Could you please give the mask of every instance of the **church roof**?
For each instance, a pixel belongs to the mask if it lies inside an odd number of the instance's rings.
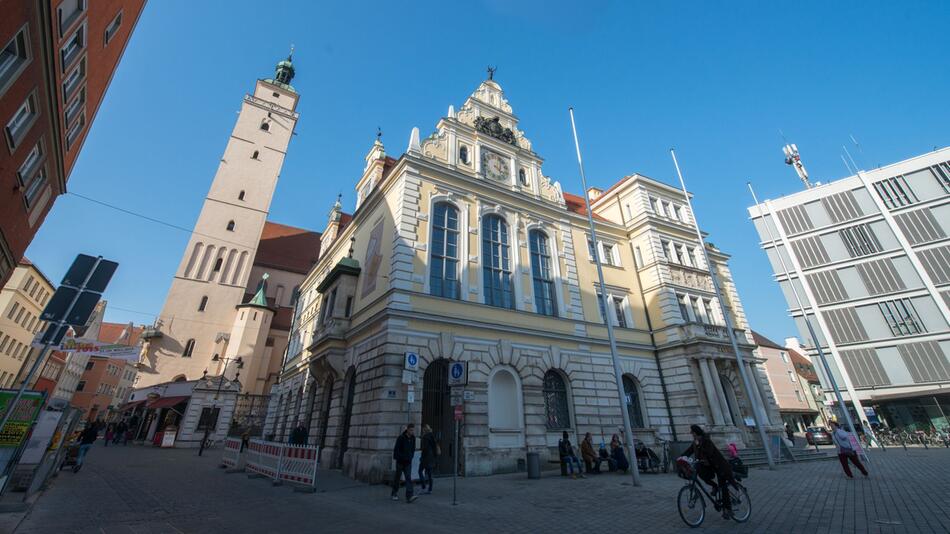
[[[304,229],[272,222],[266,221],[261,236],[254,264],[306,275],[312,267],[316,263],[320,253],[320,233]]]

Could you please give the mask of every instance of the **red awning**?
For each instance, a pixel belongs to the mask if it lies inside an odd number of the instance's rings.
[[[137,407],[147,401],[144,399],[142,400],[134,401],[126,403],[119,408],[120,413],[128,410],[133,409]]]
[[[146,407],[150,409],[156,409],[173,407],[182,402],[187,402],[190,396],[175,396],[171,397],[163,397],[149,402]]]

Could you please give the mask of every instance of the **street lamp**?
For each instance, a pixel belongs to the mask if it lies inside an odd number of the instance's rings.
[[[226,372],[228,365],[232,362],[236,363],[237,369],[242,369],[244,365],[243,358],[239,356],[235,358],[222,358],[216,353],[211,360],[214,362],[224,362],[224,367],[219,378],[219,382],[209,413],[209,420],[205,422],[204,434],[199,447],[198,455],[202,456],[209,435],[211,424],[210,418],[214,413],[215,405],[226,377]],[[203,373],[203,378],[207,378],[207,368]],[[236,381],[240,375],[239,370],[234,377]],[[217,425],[217,419],[215,416],[214,421],[215,428]]]

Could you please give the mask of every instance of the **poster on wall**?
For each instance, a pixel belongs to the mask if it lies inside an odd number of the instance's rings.
[[[382,260],[381,248],[383,229],[383,223],[381,220],[373,229],[371,233],[367,248],[364,264],[366,268],[361,295],[361,297],[365,297],[375,290],[380,267]]]
[[[29,431],[38,414],[43,403],[44,394],[34,391],[25,391],[19,401],[6,425],[0,431],[0,448],[14,448],[18,447]],[[4,389],[0,391],[0,420],[4,417],[17,392],[16,390]]]
[[[63,412],[45,411],[40,413],[36,424],[24,449],[19,462],[21,464],[37,464],[41,462],[46,451],[56,431],[59,422],[63,415]]]

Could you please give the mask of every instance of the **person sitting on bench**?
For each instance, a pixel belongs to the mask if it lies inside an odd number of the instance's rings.
[[[562,437],[558,444],[559,455],[561,462],[566,465],[572,478],[577,478],[577,474],[574,473],[575,466],[582,479],[584,476],[581,472],[580,463],[570,442],[568,432],[564,430]]]
[[[611,457],[614,463],[616,469],[622,471],[625,475],[629,468],[629,461],[627,460],[623,445],[618,435],[613,434],[610,446],[611,453]]]
[[[591,432],[586,433],[581,445],[581,451],[585,466],[585,471],[589,473],[601,473],[600,464],[602,460],[596,452],[593,445]]]

